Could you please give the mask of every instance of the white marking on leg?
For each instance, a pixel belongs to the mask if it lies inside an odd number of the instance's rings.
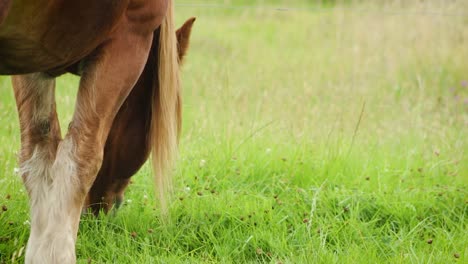
[[[25,184],[27,187],[30,195],[31,217],[31,232],[27,247],[26,256],[26,263],[75,263],[76,259],[75,254],[75,246],[77,227],[80,215],[80,206],[76,204],[76,196],[78,192],[79,184],[76,172],[76,164],[73,158],[73,143],[71,139],[67,138],[59,144],[56,156],[55,161],[50,158],[46,150],[37,148],[31,158],[22,164],[21,173],[25,175]]]

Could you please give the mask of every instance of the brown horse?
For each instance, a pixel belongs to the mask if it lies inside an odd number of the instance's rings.
[[[179,81],[179,54],[184,54],[193,20],[189,21],[177,33],[180,42],[179,49],[173,23],[173,0],[104,0],[98,1],[84,0],[76,1],[54,0],[0,0],[0,74],[15,75],[12,79],[19,116],[21,133],[20,171],[30,199],[31,215],[31,231],[26,252],[26,263],[72,263],[76,262],[75,245],[80,215],[83,207],[90,206],[95,211],[101,208],[108,209],[114,201],[119,201],[130,176],[136,172],[146,160],[151,148],[153,159],[153,165],[161,199],[169,182],[167,175],[177,148],[177,140],[180,129],[181,109]],[[81,77],[74,114],[66,135],[62,138],[55,105],[55,77],[66,72],[79,73]]]

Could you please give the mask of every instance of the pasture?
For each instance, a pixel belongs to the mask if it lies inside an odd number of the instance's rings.
[[[135,176],[127,192],[123,207],[114,215],[82,216],[77,244],[78,263],[466,263],[468,259],[468,51],[468,3],[464,1],[396,1],[391,4],[373,4],[365,1],[351,4],[312,4],[308,1],[234,1],[222,1],[237,8],[176,4],[177,27],[190,16],[198,17],[192,33],[191,46],[182,70],[184,94],[184,121],[178,165],[174,172],[174,192],[167,219],[162,218],[154,197],[150,167],[146,166]],[[29,231],[27,195],[20,179],[15,173],[19,143],[19,129],[13,93],[9,78],[0,76],[0,263],[22,263]],[[66,128],[72,114],[78,78],[66,74],[57,82],[57,100],[62,129]],[[272,5],[300,7],[283,11],[272,9]],[[264,8],[249,8],[245,4],[257,4]]]

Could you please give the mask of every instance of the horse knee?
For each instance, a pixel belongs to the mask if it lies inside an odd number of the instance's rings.
[[[21,154],[20,168],[19,172],[23,180],[26,189],[31,199],[34,200],[36,195],[35,194],[40,187],[38,187],[44,185],[45,179],[49,178],[50,173],[53,162],[53,158],[49,154],[46,148],[42,146],[36,146],[33,150],[33,146],[23,146],[22,149],[23,153],[26,151],[31,153],[27,156]]]

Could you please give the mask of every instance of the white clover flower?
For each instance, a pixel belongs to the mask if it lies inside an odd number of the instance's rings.
[[[206,163],[206,160],[202,159],[203,160],[200,160],[199,166],[202,167],[204,167]]]

